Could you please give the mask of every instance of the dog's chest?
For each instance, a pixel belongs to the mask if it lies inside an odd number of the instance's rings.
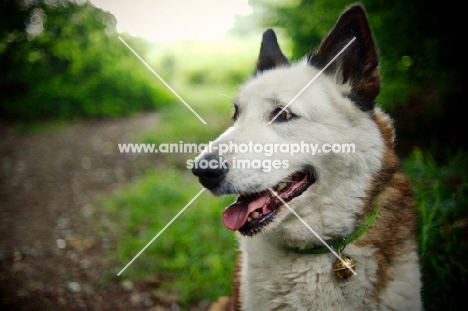
[[[362,300],[366,292],[372,291],[372,285],[369,279],[369,273],[374,274],[376,267],[369,263],[366,269],[367,278],[360,276],[352,277],[355,279],[345,280],[338,279],[333,272],[333,266],[336,259],[332,254],[316,255],[300,255],[276,248],[266,243],[261,243],[261,239],[250,239],[242,242],[243,257],[241,279],[241,298],[244,310],[357,310],[363,307],[368,308],[373,304],[372,300],[366,301]]]

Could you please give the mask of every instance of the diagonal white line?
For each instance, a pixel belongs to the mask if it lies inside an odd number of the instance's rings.
[[[287,107],[299,97],[316,79],[328,68],[330,64],[334,62],[351,44],[356,38],[357,37],[353,37],[347,45],[341,50],[338,53],[323,69],[319,71],[315,77],[310,81],[292,98],[287,105],[282,108],[273,118],[268,124],[271,124],[283,111],[287,109]]]
[[[137,53],[133,50],[121,36],[119,36],[120,41],[145,65],[169,90],[190,110],[194,115],[198,117],[199,120],[206,125],[207,124],[192,108],[167,82],[149,66],[149,64]]]
[[[206,190],[206,188],[202,188],[199,193],[188,202],[185,207],[180,210],[177,215],[174,216],[171,221],[169,221],[166,225],[151,241],[147,243],[145,247],[136,255],[134,257],[117,275],[118,276],[127,269],[127,267],[131,265],[149,246],[152,243],[173,223],[188,207],[194,201],[200,196],[202,192]]]
[[[320,242],[328,248],[347,268],[351,270],[354,275],[358,275],[357,274],[340,256],[336,253],[334,249],[325,242],[308,224],[290,207],[275,191],[270,188],[268,188],[271,193],[278,197],[281,202],[302,222],[320,241]]]

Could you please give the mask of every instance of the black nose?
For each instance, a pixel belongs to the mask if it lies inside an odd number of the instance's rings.
[[[221,158],[217,155],[213,154],[209,154],[202,157],[202,158],[195,162],[192,168],[192,173],[199,178],[200,183],[205,187],[211,190],[218,187],[225,176],[229,170],[226,161]]]

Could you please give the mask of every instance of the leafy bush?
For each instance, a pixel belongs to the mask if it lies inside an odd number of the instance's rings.
[[[16,10],[6,14],[28,14],[25,28],[13,22],[6,25],[0,34],[0,69],[2,73],[0,80],[0,113],[4,119],[28,120],[45,119],[67,119],[85,117],[110,117],[119,116],[142,110],[150,110],[164,106],[173,101],[172,96],[163,86],[157,87],[160,83],[118,39],[115,28],[116,21],[112,15],[97,8],[87,2],[81,4],[63,1],[48,4],[32,1],[30,6],[17,5]],[[133,46],[140,46],[144,43],[127,36],[126,41]]]

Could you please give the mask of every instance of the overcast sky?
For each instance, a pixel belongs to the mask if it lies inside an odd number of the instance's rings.
[[[144,37],[150,40],[160,42],[165,42],[191,38],[196,38],[204,40],[214,40],[223,37],[227,30],[234,25],[234,18],[236,14],[248,15],[251,11],[248,5],[248,0],[136,0],[132,1],[126,0],[90,0],[95,6],[112,13],[117,19],[117,30],[120,32],[128,32],[133,35]]]

